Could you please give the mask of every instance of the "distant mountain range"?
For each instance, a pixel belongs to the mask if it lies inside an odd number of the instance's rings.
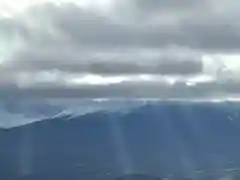
[[[160,178],[167,177],[199,177],[207,179],[210,173],[215,178],[225,175],[226,172],[236,173],[240,164],[240,118],[239,114],[240,110],[236,104],[181,103],[156,103],[145,105],[127,112],[116,112],[100,111],[79,116],[72,114],[67,114],[22,126],[4,130],[0,130],[0,179],[13,180],[50,180],[54,179],[63,180],[67,179],[72,180],[78,179],[91,180],[98,180],[113,179],[131,173],[144,173],[153,175]]]

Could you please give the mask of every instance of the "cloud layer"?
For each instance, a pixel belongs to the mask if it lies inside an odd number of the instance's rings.
[[[240,4],[237,0],[220,1],[212,0],[208,1],[186,0],[180,2],[176,0],[163,1],[145,0],[124,0],[120,2],[115,0],[90,0],[80,4],[74,1],[63,1],[59,3],[48,1],[40,2],[36,1],[31,5],[25,2],[20,10],[16,8],[0,9],[0,39],[0,83],[2,95],[11,94],[19,95],[28,94],[35,96],[55,96],[88,97],[92,98],[103,97],[162,97],[167,98],[176,97],[191,97],[230,96],[239,94],[239,82],[238,77],[240,70],[239,56],[240,38],[239,30],[240,26],[237,20],[239,13],[236,7]],[[9,1],[7,6],[12,7]]]

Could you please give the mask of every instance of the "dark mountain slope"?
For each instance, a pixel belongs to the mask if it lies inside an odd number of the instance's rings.
[[[128,113],[110,113],[102,111],[81,116],[74,116],[68,115],[6,130],[1,140],[0,169],[1,179],[29,179],[33,180],[38,179],[112,179],[126,173],[144,173],[156,175],[160,177],[173,173],[183,176],[194,176],[197,169],[203,169],[219,175],[227,168],[231,166],[238,167],[240,163],[240,118],[237,116],[239,109],[231,106],[208,104],[185,104],[161,103],[163,104],[148,105],[135,109]]]

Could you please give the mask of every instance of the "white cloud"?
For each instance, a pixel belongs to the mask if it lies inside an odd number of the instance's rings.
[[[86,9],[97,8],[102,10],[103,11],[108,11],[111,7],[112,6],[114,1],[112,0],[80,0],[82,1],[74,0],[16,0],[1,0],[0,5],[0,15],[6,17],[12,17],[20,15],[18,14],[23,14],[30,9],[37,6],[43,5],[47,3],[52,3],[56,5],[56,6],[60,6],[66,3],[73,3],[77,5],[82,8]]]

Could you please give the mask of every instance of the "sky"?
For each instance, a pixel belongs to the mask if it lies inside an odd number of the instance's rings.
[[[118,97],[149,98],[204,98],[227,97],[238,97],[240,92],[240,23],[238,19],[240,3],[238,0],[180,0],[120,0],[0,0],[0,96],[19,97],[36,97],[111,98]]]

